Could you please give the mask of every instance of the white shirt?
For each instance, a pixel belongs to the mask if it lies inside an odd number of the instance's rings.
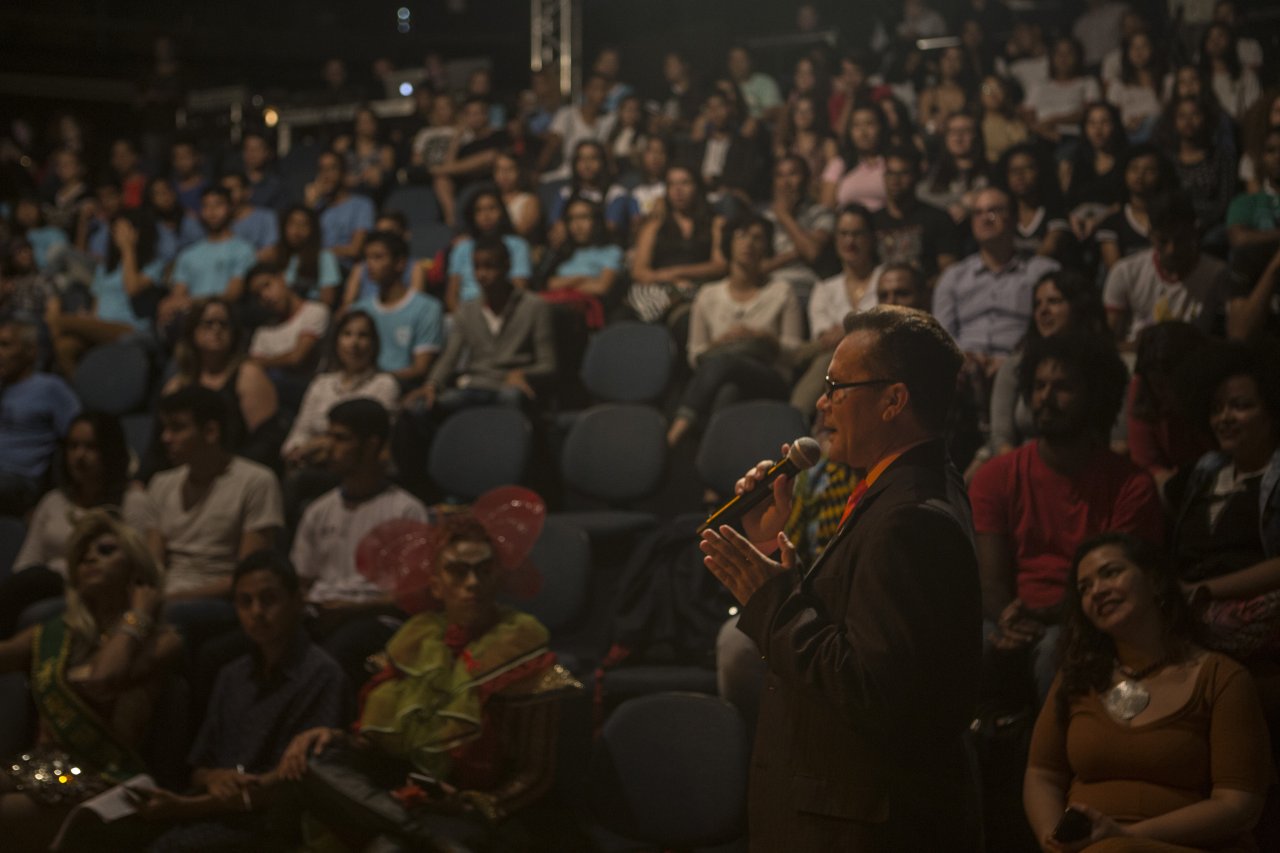
[[[561,138],[563,155],[561,165],[543,176],[542,181],[561,180],[570,178],[573,153],[579,142],[586,140],[605,142],[616,120],[616,114],[599,114],[594,123],[588,123],[577,106],[564,106],[557,111],[551,122],[550,131]]]
[[[821,281],[813,287],[808,306],[809,326],[811,337],[815,339],[828,329],[842,326],[845,316],[852,311],[862,312],[878,305],[878,284],[885,265],[879,265],[872,271],[867,287],[856,306],[850,304],[843,272]]]
[[[310,337],[319,340],[323,338],[328,327],[330,318],[330,309],[320,302],[307,300],[290,318],[275,326],[260,326],[254,331],[249,350],[250,356],[256,358],[271,358],[285,355],[293,351],[302,337]]]
[[[381,493],[369,499],[349,506],[343,500],[340,489],[330,490],[309,505],[299,524],[290,555],[300,578],[312,581],[306,597],[309,602],[341,601],[361,603],[376,600],[386,592],[359,573],[355,556],[360,542],[372,529],[387,521],[400,518],[426,522],[429,515],[424,505],[410,494],[395,486],[390,486]]]
[[[340,371],[317,375],[308,386],[291,429],[283,444],[281,452],[285,454],[304,445],[310,440],[324,434],[328,425],[328,412],[334,405],[351,399],[366,398],[375,400],[383,405],[393,415],[397,409],[400,392],[397,380],[389,374],[372,371],[349,382]]]

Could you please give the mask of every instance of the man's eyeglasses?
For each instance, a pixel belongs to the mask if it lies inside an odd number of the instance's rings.
[[[851,382],[837,382],[828,376],[824,377],[825,385],[825,395],[830,399],[834,396],[835,392],[841,390],[887,384],[891,384],[899,380],[887,379],[874,379]]]

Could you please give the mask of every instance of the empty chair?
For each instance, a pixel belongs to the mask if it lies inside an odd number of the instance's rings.
[[[636,698],[621,705],[605,722],[588,775],[589,798],[595,818],[608,830],[666,849],[683,849],[729,843],[745,833],[745,807],[749,752],[745,725],[735,707],[715,697],[680,693],[665,693]]]
[[[412,257],[420,259],[434,258],[438,253],[448,247],[454,238],[454,231],[448,226],[441,223],[428,223],[413,228],[410,237],[410,253]]]
[[[383,204],[383,209],[387,211],[401,211],[405,216],[411,231],[429,224],[437,224],[442,222],[441,213],[438,203],[433,191],[429,187],[408,185],[396,188],[387,198]]]
[[[666,463],[665,420],[654,408],[635,404],[609,403],[587,409],[576,417],[565,439],[561,459],[561,474],[567,490],[600,506],[595,509],[557,513],[557,517],[581,527],[592,539],[637,533],[657,523],[654,514],[628,509],[630,504],[652,494],[661,483]]]
[[[588,345],[581,370],[581,378],[590,394],[602,401],[641,403],[654,401],[666,390],[676,356],[676,345],[665,325],[627,321],[609,325],[593,336]]]
[[[712,417],[700,441],[695,463],[700,478],[705,485],[721,495],[732,495],[735,482],[751,467],[763,459],[779,459],[781,445],[809,433],[803,414],[789,404],[778,401],[758,400],[736,404],[723,408]]]
[[[504,406],[479,406],[461,410],[444,421],[433,439],[428,462],[428,475],[441,491],[453,498],[470,500],[497,486],[519,484],[523,479],[529,460],[532,441],[532,428],[524,414],[517,409]]]
[[[555,636],[562,629],[574,623],[581,614],[586,601],[590,560],[589,540],[585,532],[564,520],[552,517],[545,520],[541,533],[531,552],[530,559],[541,575],[541,584],[536,594],[530,598],[507,598],[508,604],[534,616]]]
[[[85,354],[76,370],[72,386],[86,408],[121,415],[136,411],[145,403],[150,383],[150,362],[145,352],[138,344],[124,341],[94,347]]]

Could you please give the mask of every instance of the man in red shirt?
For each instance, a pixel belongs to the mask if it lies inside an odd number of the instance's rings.
[[[1123,400],[1128,375],[1112,343],[1098,337],[1066,335],[1044,339],[1023,354],[1019,387],[1034,416],[1039,438],[988,462],[979,470],[970,487],[986,624],[988,663],[1027,653],[1040,701],[1046,696],[1056,671],[1056,643],[1066,575],[1076,549],[1086,538],[1104,531],[1125,531],[1157,544],[1164,542],[1163,518],[1156,488],[1149,474],[1108,448],[1108,437]]]

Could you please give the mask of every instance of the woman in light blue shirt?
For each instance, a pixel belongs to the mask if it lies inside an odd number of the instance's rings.
[[[530,248],[526,240],[516,235],[501,195],[495,188],[487,187],[474,194],[464,210],[465,236],[455,243],[450,252],[445,300],[446,312],[453,313],[461,302],[480,297],[481,290],[474,274],[472,251],[474,239],[481,236],[500,236],[509,251],[511,261],[509,278],[519,288],[527,287],[532,275]]]
[[[317,213],[304,205],[293,205],[280,215],[280,242],[276,247],[276,262],[283,269],[286,282],[304,298],[317,299],[331,307],[335,305],[341,281],[341,273],[337,259],[329,250],[321,248],[321,232]]]

